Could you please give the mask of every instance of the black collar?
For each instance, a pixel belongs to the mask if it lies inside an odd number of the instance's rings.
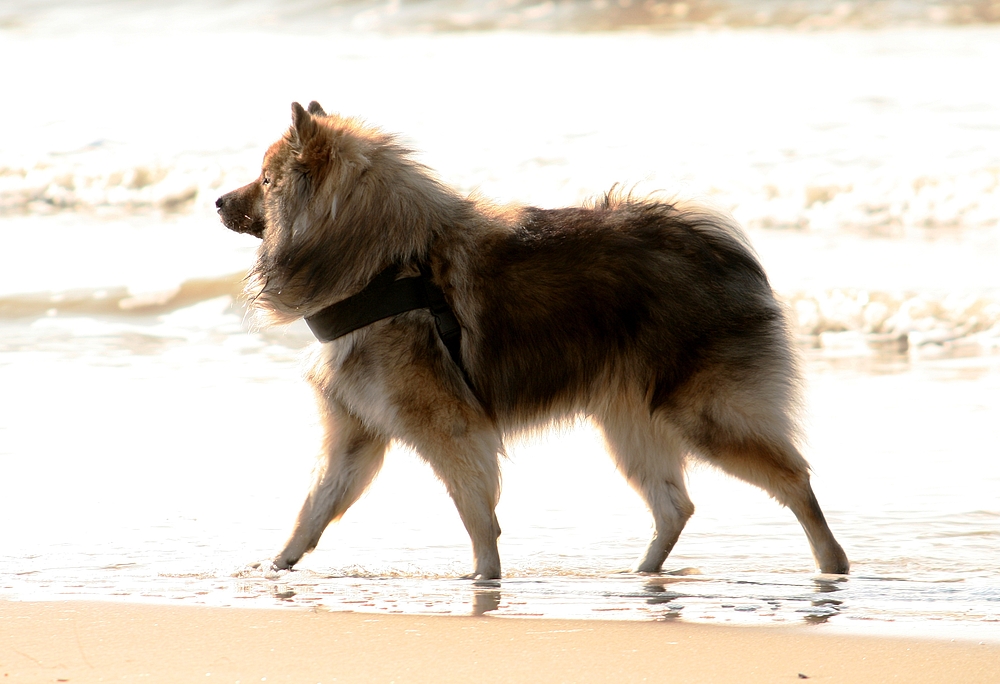
[[[469,386],[473,386],[467,375],[461,356],[461,327],[440,289],[432,282],[430,269],[422,266],[420,276],[397,279],[399,268],[395,265],[391,265],[376,276],[366,287],[356,294],[332,305],[305,319],[306,323],[320,342],[329,342],[383,319],[416,309],[429,309],[434,317],[438,334]]]
[[[409,311],[429,307],[423,276],[395,279],[399,268],[393,265],[378,274],[366,287],[356,294],[332,305],[305,319],[312,332],[320,342],[329,342],[385,318]]]

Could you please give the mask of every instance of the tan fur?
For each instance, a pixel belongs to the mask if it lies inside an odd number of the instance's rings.
[[[416,310],[382,320],[316,348],[308,378],[315,389],[325,428],[324,458],[286,547],[272,561],[277,568],[289,567],[315,547],[328,523],[339,518],[378,474],[387,445],[394,439],[416,448],[445,484],[472,539],[475,577],[497,578],[501,570],[496,543],[500,530],[494,511],[499,495],[499,456],[505,436],[583,414],[602,427],[611,457],[651,510],[657,531],[635,570],[657,573],[694,510],[683,481],[686,460],[693,455],[764,489],[797,515],[823,572],[847,573],[848,560],[828,528],[809,484],[808,465],[795,446],[798,373],[784,315],[744,234],[729,219],[700,208],[610,194],[592,207],[553,210],[498,206],[461,196],[438,181],[390,136],[353,119],[327,114],[314,102],[307,111],[295,103],[290,131],[266,152],[260,179],[220,198],[217,204],[226,227],[263,239],[246,291],[263,323],[282,323],[309,316],[361,290],[378,272],[395,263],[404,277],[428,268],[462,326],[461,356],[471,387],[444,347],[428,310]]]

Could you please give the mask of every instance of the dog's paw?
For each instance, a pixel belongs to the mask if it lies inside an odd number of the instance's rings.
[[[277,560],[271,559],[250,563],[234,573],[234,577],[262,577],[266,579],[273,579],[279,577],[282,570],[286,570],[288,566],[280,566]]]
[[[495,583],[498,587],[501,576],[500,571],[492,571],[485,573],[472,573],[461,576],[459,579],[466,580],[471,580],[477,585],[482,584],[487,586],[491,586]]]

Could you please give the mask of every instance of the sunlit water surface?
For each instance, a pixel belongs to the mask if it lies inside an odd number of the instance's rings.
[[[761,623],[815,622],[846,629],[905,627],[953,637],[997,638],[1000,633],[1000,251],[1000,89],[984,86],[1000,65],[1000,32],[986,28],[802,33],[773,31],[581,35],[472,34],[387,37],[313,33],[302,36],[246,30],[188,32],[154,23],[140,32],[118,33],[104,26],[0,29],[0,56],[12,70],[0,124],[20,135],[3,139],[0,164],[0,597],[18,599],[82,598],[396,612]],[[693,469],[689,489],[698,508],[660,577],[624,573],[649,541],[650,516],[611,465],[598,434],[584,422],[510,445],[499,506],[504,580],[479,584],[457,578],[471,569],[469,541],[445,490],[417,455],[394,448],[373,487],[295,571],[266,576],[245,567],[278,551],[304,495],[320,436],[310,392],[301,378],[300,357],[310,339],[303,327],[252,333],[232,295],[253,255],[254,240],[224,231],[211,210],[217,194],[254,178],[263,149],[287,124],[289,101],[312,99],[403,133],[447,182],[487,196],[551,206],[578,202],[622,181],[712,201],[747,225],[776,289],[793,309],[807,364],[807,452],[818,497],[853,564],[848,580],[815,574],[805,537],[792,516],[759,491],[706,469]]]

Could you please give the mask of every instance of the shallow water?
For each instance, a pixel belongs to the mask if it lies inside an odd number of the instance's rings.
[[[270,575],[240,569],[278,549],[300,502],[318,437],[314,412],[289,350],[183,343],[151,351],[82,358],[53,352],[3,354],[3,386],[21,388],[15,400],[5,393],[3,514],[5,555],[0,562],[0,595],[19,599],[85,597],[194,602],[218,605],[321,605],[331,609],[512,615],[765,622],[827,621],[849,628],[895,623],[949,635],[993,636],[1000,613],[1000,512],[996,507],[1000,468],[987,447],[998,439],[1000,374],[995,363],[931,362],[903,370],[841,368],[820,359],[810,364],[810,441],[816,488],[833,527],[854,563],[848,580],[814,575],[805,539],[791,515],[748,486],[700,468],[693,471],[689,488],[699,509],[672,555],[661,578],[622,574],[643,548],[651,525],[641,503],[615,472],[594,431],[584,424],[545,439],[515,445],[505,469],[500,515],[505,579],[495,583],[473,583],[456,578],[469,570],[469,542],[443,488],[413,453],[394,450],[375,485],[295,571]],[[59,378],[59,392],[38,378]]]
[[[0,546],[0,596],[13,599],[80,598],[266,606],[321,605],[331,609],[762,623],[808,621],[850,630],[904,628],[991,639],[1000,632],[1000,268],[1000,90],[983,86],[1000,65],[1000,31],[987,27],[801,33],[783,30],[561,35],[498,33],[387,36],[207,26],[135,21],[131,34],[85,13],[79,27],[49,19],[0,27],[0,56],[10,65],[10,100],[35,105],[0,111],[2,130],[20,130],[0,145]],[[795,312],[807,373],[807,448],[818,496],[854,567],[846,581],[815,575],[804,536],[792,516],[756,490],[702,468],[690,473],[696,513],[659,578],[623,573],[646,545],[649,515],[612,466],[595,431],[585,423],[511,446],[499,511],[504,580],[482,584],[455,579],[471,569],[469,541],[443,488],[416,455],[394,449],[374,486],[295,571],[266,577],[245,567],[280,548],[304,494],[320,435],[310,393],[300,377],[299,358],[310,339],[305,328],[249,333],[235,295],[256,243],[222,229],[212,211],[215,196],[254,177],[263,150],[287,123],[289,100],[314,100],[404,133],[428,164],[461,190],[548,206],[579,202],[622,181],[704,199],[731,211],[747,226],[775,287]],[[49,102],[52,82],[61,85],[58,107]]]

